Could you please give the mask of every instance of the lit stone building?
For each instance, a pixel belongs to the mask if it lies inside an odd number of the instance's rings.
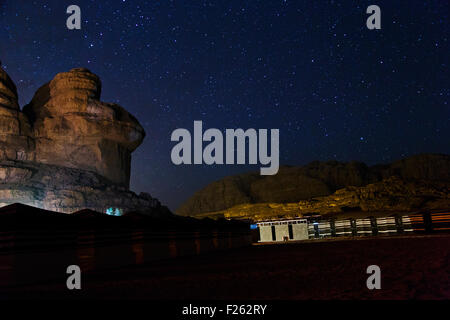
[[[273,221],[267,222],[261,222],[257,224],[259,229],[260,235],[260,242],[282,241],[303,240],[307,240],[309,236],[308,233],[308,224],[306,219],[296,219],[294,220]]]

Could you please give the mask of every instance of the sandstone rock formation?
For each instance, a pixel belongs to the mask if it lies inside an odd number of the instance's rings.
[[[337,215],[346,214],[353,217],[361,213],[365,217],[369,214],[393,212],[391,213],[408,212],[423,210],[441,210],[450,208],[450,185],[446,182],[423,180],[414,180],[406,181],[396,176],[392,176],[381,181],[361,187],[350,186],[339,190],[328,196],[320,197],[289,203],[249,203],[237,205],[220,211],[198,214],[194,216],[201,218],[205,217],[235,219],[268,220],[282,218],[293,218],[311,215]]]
[[[139,210],[157,210],[162,207],[159,202],[146,194],[138,196],[129,190],[131,154],[141,143],[145,135],[144,130],[136,119],[119,105],[100,102],[101,84],[99,77],[87,70],[80,68],[56,75],[54,79],[40,88],[36,93],[31,102],[20,111],[16,86],[4,70],[0,67],[0,206],[17,202],[36,206],[45,209],[69,213],[86,208],[103,212],[110,207],[118,208],[124,211]]]
[[[350,209],[365,211],[405,211],[421,209],[448,209],[450,205],[450,156],[437,154],[421,154],[386,165],[378,165],[371,167],[359,162],[343,163],[334,161],[328,162],[314,162],[302,167],[282,167],[276,176],[261,176],[257,174],[247,174],[229,177],[211,184],[196,193],[176,211],[180,214],[201,217],[224,216],[230,218],[254,218],[259,219],[279,217],[293,217],[306,214],[319,214],[338,213]]]
[[[86,69],[74,69],[69,72],[59,74],[51,81],[38,90],[29,105],[25,106],[24,113],[33,121],[34,137],[36,145],[36,162],[51,164],[87,170],[96,172],[114,182],[129,187],[131,154],[141,143],[146,133],[136,119],[118,105],[103,103],[99,101],[101,92],[101,84],[99,78]]]
[[[15,85],[7,74],[1,67],[0,69],[0,160],[34,160],[34,141],[31,137],[32,135],[29,121],[24,114],[20,112],[18,101],[17,89]]]

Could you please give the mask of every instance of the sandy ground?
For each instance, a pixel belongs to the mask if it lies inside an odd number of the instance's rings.
[[[217,253],[157,262],[144,266],[105,271],[96,274],[84,275],[82,279],[82,289],[77,292],[66,290],[64,278],[58,283],[0,290],[0,298],[50,298],[141,299],[200,300],[290,300],[317,299],[450,299],[450,234],[419,237],[367,238],[358,240],[316,241],[271,245],[259,245]],[[366,286],[367,277],[366,268],[374,264],[381,268],[381,290],[368,290]]]

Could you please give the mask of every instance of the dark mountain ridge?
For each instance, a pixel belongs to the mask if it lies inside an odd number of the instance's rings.
[[[303,166],[282,166],[276,176],[262,176],[257,173],[248,173],[232,176],[213,182],[197,192],[182,205],[176,212],[182,215],[195,215],[225,210],[238,205],[245,204],[270,203],[293,203],[318,197],[328,196],[343,188],[350,187],[362,187],[383,181],[393,183],[399,179],[406,182],[411,181],[422,181],[450,183],[450,156],[445,154],[418,154],[389,164],[369,166],[361,162],[354,161],[346,163],[335,161],[329,161],[325,162],[315,161]],[[389,180],[390,176],[398,178]]]

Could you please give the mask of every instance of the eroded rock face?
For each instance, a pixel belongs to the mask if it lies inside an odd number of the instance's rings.
[[[18,98],[17,89],[15,85],[7,73],[0,67],[0,108],[6,108],[19,111]]]
[[[26,116],[20,112],[16,87],[6,72],[0,67],[0,160],[35,160],[35,147],[29,122]]]
[[[50,210],[69,213],[86,208],[102,212],[111,207],[129,211],[141,210],[150,211],[162,208],[159,202],[148,195],[137,195],[129,190],[131,154],[143,141],[145,134],[144,130],[136,119],[120,106],[100,101],[101,91],[100,78],[88,70],[80,68],[56,75],[54,79],[40,88],[34,96],[31,102],[20,111],[16,86],[4,70],[0,67],[0,206],[18,202]]]
[[[450,190],[450,156],[438,154],[420,154],[389,164],[369,167],[363,163],[358,162],[342,163],[334,161],[326,162],[314,162],[302,167],[282,167],[276,176],[261,176],[257,174],[247,174],[230,177],[212,183],[196,193],[177,210],[178,214],[197,216],[211,216],[224,215],[228,217],[238,217],[245,216],[245,218],[284,215],[288,217],[296,216],[302,213],[318,213],[323,214],[342,211],[347,207],[359,208],[364,211],[383,210],[408,210],[412,208],[443,208],[450,206],[450,198],[444,196]],[[442,183],[445,187],[436,187],[435,183]],[[228,183],[232,181],[240,183]],[[444,188],[444,194],[440,190]]]
[[[430,210],[445,209],[450,205],[450,185],[444,181],[434,181],[419,179],[403,179],[398,176],[392,176],[379,182],[360,187],[349,186],[339,190],[329,196],[316,198],[298,202],[300,212],[307,213],[317,213],[321,214],[338,213],[343,212],[348,209],[366,211],[396,211],[405,212],[426,209]]]
[[[284,218],[293,218],[311,215],[333,216],[342,214],[352,216],[362,213],[363,217],[375,212],[391,213],[410,212],[421,210],[444,210],[450,208],[450,187],[448,183],[441,181],[419,180],[411,180],[407,181],[397,176],[392,176],[381,181],[361,187],[350,186],[338,190],[331,195],[288,203],[249,203],[237,205],[220,211],[199,214],[195,217],[210,217],[214,218],[223,217],[230,219],[249,219],[260,221]]]
[[[119,208],[125,211],[135,211],[156,210],[162,208],[160,202],[147,194],[137,195],[122,186],[113,184],[108,180],[94,172],[90,171],[44,164],[19,162],[4,162],[0,169],[0,180],[6,175],[7,179],[0,185],[0,206],[17,202],[25,203],[48,210],[67,213],[71,213],[83,209],[89,209],[101,212],[105,212],[108,208]]]
[[[63,166],[93,171],[118,184],[129,186],[131,154],[141,143],[145,135],[144,130],[135,118],[120,106],[100,102],[101,86],[100,79],[86,69],[74,69],[69,72],[59,74],[51,81],[39,89],[29,105],[24,108],[24,112],[33,121],[34,135],[36,146],[36,162]]]

